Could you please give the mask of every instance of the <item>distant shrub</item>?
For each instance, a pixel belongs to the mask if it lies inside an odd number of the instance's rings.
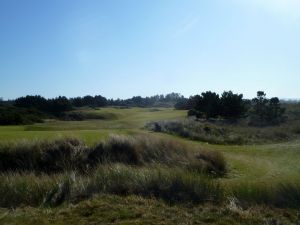
[[[66,113],[60,117],[62,118],[60,119],[67,121],[83,121],[85,118],[84,114],[83,114],[79,112],[68,112],[70,113]]]
[[[0,116],[0,125],[15,125],[24,124],[25,122],[23,117],[22,114],[21,114],[17,112],[1,111]]]
[[[19,125],[26,124],[41,123],[45,117],[46,116],[42,113],[36,110],[32,109],[22,109],[10,106],[3,106],[1,107],[0,108],[0,125]]]
[[[96,120],[115,119],[116,117],[116,115],[112,113],[108,113],[103,115],[102,114],[92,113],[87,113],[79,111],[72,111],[70,112],[66,112],[62,114],[59,118],[59,119],[67,121],[75,121],[92,120]]]
[[[150,107],[149,112],[157,112],[161,111],[161,109],[155,108],[151,108]]]

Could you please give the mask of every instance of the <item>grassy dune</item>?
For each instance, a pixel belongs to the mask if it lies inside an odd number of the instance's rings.
[[[80,219],[81,224],[95,223],[106,224],[117,222],[121,224],[195,224],[199,223],[222,224],[295,224],[298,219],[296,211],[288,207],[299,206],[300,200],[300,139],[295,139],[285,142],[273,144],[241,145],[214,145],[203,142],[190,140],[168,134],[150,132],[144,128],[148,122],[165,120],[184,119],[187,112],[164,108],[154,109],[131,108],[127,109],[106,108],[97,110],[90,109],[81,111],[85,113],[99,115],[102,119],[79,121],[48,121],[44,123],[24,126],[0,126],[0,143],[14,142],[22,140],[51,140],[64,137],[75,137],[83,139],[90,147],[101,140],[105,140],[112,134],[116,134],[130,136],[143,135],[177,141],[192,149],[217,150],[224,155],[228,165],[228,171],[225,177],[215,179],[231,198],[224,201],[222,206],[204,205],[188,207],[183,205],[177,206],[170,206],[157,200],[148,200],[138,197],[118,197],[111,195],[101,195],[92,200],[86,200],[75,206],[65,205],[58,208],[45,209],[41,208],[21,208],[11,213],[5,209],[0,211],[0,224],[29,224],[33,222],[33,215],[36,222],[42,224],[64,224],[69,224]],[[81,214],[80,210],[84,213],[87,206],[91,208],[90,215],[85,216]],[[171,216],[162,218],[160,210]],[[280,204],[284,205],[285,209],[274,209]],[[109,217],[109,211],[114,215]],[[287,201],[294,204],[288,205]],[[104,207],[110,205],[108,209]],[[149,206],[149,211],[145,210]]]

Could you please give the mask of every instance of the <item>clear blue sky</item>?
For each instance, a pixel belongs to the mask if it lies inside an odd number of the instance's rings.
[[[242,93],[247,97],[253,97],[257,90],[265,90],[269,96],[300,98],[300,0],[294,0],[86,0],[0,0],[0,98],[13,98],[29,94],[38,94],[48,97],[64,95],[69,97],[100,94],[110,98],[126,98],[135,95],[145,96],[178,92],[187,96],[209,90],[220,92],[227,90]]]

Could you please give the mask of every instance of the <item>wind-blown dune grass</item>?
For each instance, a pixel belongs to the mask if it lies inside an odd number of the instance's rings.
[[[223,192],[218,183],[209,178],[208,177],[178,169],[168,170],[170,169],[156,167],[139,169],[122,165],[116,165],[114,166],[109,166],[99,167],[90,181],[78,186],[80,189],[76,192],[83,193],[78,196],[91,195],[97,193],[107,193],[121,195],[133,195],[131,194],[140,195],[146,197],[153,197],[160,198],[170,203],[186,203],[215,202],[221,201]]]
[[[159,138],[140,136],[134,137],[112,136],[106,141],[101,142],[93,147],[89,147],[77,139],[72,138],[68,138],[52,141],[28,142],[23,142],[12,144],[4,144],[0,145],[0,172],[16,171],[20,172],[29,171],[37,173],[49,173],[47,174],[69,171],[76,171],[82,173],[87,173],[100,164],[121,163],[128,165],[143,166],[143,165],[156,164],[167,166],[186,168],[215,175],[224,175],[226,172],[226,163],[221,153],[212,151],[197,150],[191,149],[187,146],[173,140],[164,140]]]
[[[253,182],[244,182],[231,186],[229,190],[231,196],[238,200],[238,204],[245,207],[257,204],[261,204],[270,205],[277,207],[285,207],[298,208],[300,205],[300,184],[299,180],[297,181],[280,181],[282,182],[271,181],[263,183]]]
[[[0,196],[3,196],[0,200],[0,207],[16,207],[21,205],[36,206],[57,206],[64,202],[76,202],[90,198],[94,195],[100,193],[105,193],[125,196],[134,194],[146,197],[153,197],[162,199],[169,203],[190,203],[213,202],[220,202],[223,196],[222,190],[216,181],[211,178],[194,174],[180,169],[170,170],[163,168],[156,167],[150,168],[139,168],[116,164],[97,167],[93,174],[84,176],[73,173],[58,174],[49,176],[43,175],[38,176],[33,174],[16,173],[12,174],[4,174],[0,175]]]
[[[83,200],[92,198],[98,194],[110,194],[122,196],[136,195],[148,198],[154,198],[161,199],[170,204],[198,204],[202,203],[225,204],[229,204],[234,203],[235,207],[240,208],[243,210],[259,205],[263,205],[281,208],[298,208],[300,205],[300,182],[270,182],[262,183],[248,182],[227,186],[219,182],[219,180],[198,173],[192,172],[177,168],[172,170],[168,168],[159,166],[149,167],[138,167],[121,164],[111,164],[97,167],[92,174],[87,175],[79,174],[72,172],[60,174],[46,175],[36,175],[32,173],[1,173],[0,178],[0,207],[7,207],[32,206],[55,207],[65,202],[70,203],[77,203]]]
[[[14,207],[22,205],[39,206],[56,206],[64,202],[77,201],[91,197],[95,194],[104,193],[123,195],[137,195],[160,198],[170,203],[181,202],[197,203],[210,201],[214,202],[221,201],[222,191],[217,182],[212,178],[216,175],[220,176],[226,174],[226,163],[221,154],[217,152],[192,149],[174,140],[168,140],[152,137],[139,136],[135,137],[111,136],[109,139],[91,147],[76,139],[69,138],[52,141],[26,142],[16,143],[12,145],[4,144],[0,146],[0,196],[4,196],[0,200],[0,207]]]

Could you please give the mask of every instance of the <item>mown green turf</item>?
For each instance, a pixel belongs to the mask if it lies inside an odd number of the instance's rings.
[[[186,111],[179,111],[171,109],[151,109],[135,108],[125,109],[103,108],[96,110],[86,110],[85,113],[92,113],[102,115],[106,119],[98,120],[76,121],[48,121],[44,123],[31,125],[19,126],[0,126],[0,141],[15,141],[23,139],[50,139],[66,136],[75,136],[83,139],[89,143],[94,143],[99,141],[99,139],[107,137],[110,134],[134,134],[141,131],[145,124],[151,121],[173,119],[184,117],[186,115]]]

